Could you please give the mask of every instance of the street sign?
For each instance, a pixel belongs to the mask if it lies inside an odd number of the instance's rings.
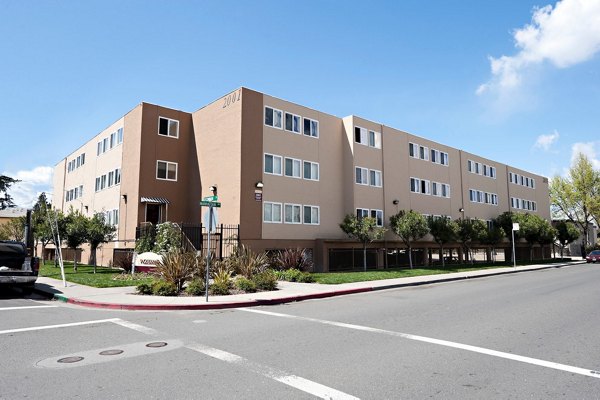
[[[210,206],[219,208],[221,207],[221,203],[219,202],[208,201],[202,200],[204,201],[200,201],[200,206]]]
[[[214,195],[212,196],[208,196],[203,198],[202,200],[205,201],[212,202],[216,202],[218,200],[218,196]]]
[[[215,233],[217,229],[218,221],[218,214],[216,209],[212,209],[212,221],[210,220],[211,216],[211,212],[208,210],[205,211],[203,217],[203,224],[206,228],[207,230],[211,229],[211,233]]]
[[[515,231],[519,231],[520,229],[519,223],[513,223],[513,225],[512,230]]]

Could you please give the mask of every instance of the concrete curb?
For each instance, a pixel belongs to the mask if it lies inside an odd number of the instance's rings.
[[[508,270],[472,275],[468,275],[445,278],[441,275],[431,275],[432,279],[416,282],[398,283],[379,286],[367,286],[358,288],[329,291],[270,299],[261,299],[241,301],[235,301],[220,303],[188,304],[127,304],[111,303],[71,298],[61,294],[53,293],[35,288],[35,292],[50,298],[70,304],[86,307],[94,308],[118,310],[155,311],[194,310],[203,310],[237,308],[284,304],[306,300],[318,299],[399,288],[457,281],[526,272],[532,272],[575,265],[584,264],[586,261],[547,265],[539,268],[520,270],[506,269]]]

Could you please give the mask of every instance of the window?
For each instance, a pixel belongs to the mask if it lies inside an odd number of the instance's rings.
[[[265,202],[263,208],[263,222],[268,223],[281,223],[281,214],[282,208],[281,203]]]
[[[265,162],[264,168],[264,172],[270,174],[278,175],[282,175],[282,160],[281,156],[273,155],[269,154],[265,154],[264,158]]]
[[[424,194],[430,194],[430,181],[426,180],[421,180],[421,193]]]
[[[432,195],[436,196],[440,196],[441,194],[441,190],[442,189],[438,190],[438,185],[440,185],[440,184],[436,182],[432,182],[432,186],[431,187],[432,191]]]
[[[319,181],[319,164],[317,163],[312,162],[308,161],[304,161],[304,179]]]
[[[355,142],[358,143],[362,144],[367,145],[368,139],[368,134],[366,129],[356,126],[355,129]]]
[[[118,168],[114,170],[115,176],[115,185],[116,185],[120,184],[121,180],[121,170],[122,169]]]
[[[319,136],[318,121],[307,118],[304,118],[304,135],[318,138]]]
[[[420,179],[416,178],[410,178],[410,188],[411,192],[418,193],[420,193]]]
[[[159,128],[158,135],[165,136],[169,137],[178,138],[179,134],[178,129],[179,131],[179,121],[172,119],[163,117],[159,117]]]
[[[108,138],[104,138],[102,142],[103,143],[102,146],[103,146],[102,149],[102,153],[104,153],[109,150],[108,146],[109,142],[108,144]]]
[[[443,197],[450,198],[450,186],[447,184],[442,184],[441,186],[442,190],[441,195]]]
[[[531,188],[535,189],[535,179],[533,178],[531,178]]]
[[[95,190],[97,193],[100,189],[100,177],[97,177],[95,183]]]
[[[304,220],[304,224],[318,225],[320,223],[319,220],[319,207],[317,206],[304,205],[303,208]]]
[[[83,185],[80,185],[79,188],[79,197],[82,197],[83,195]]]
[[[282,129],[282,111],[280,110],[269,107],[265,107],[265,125],[280,129]]]
[[[474,162],[472,160],[468,160],[468,171],[470,172],[474,172],[474,165],[473,167]]]
[[[113,132],[110,136],[110,148],[112,149],[116,144],[116,132]]]
[[[381,210],[372,210],[370,211],[371,215],[370,216],[376,220],[376,225],[380,227],[384,226],[383,225],[383,211]]]
[[[157,169],[156,178],[162,180],[166,180],[177,181],[177,170],[178,164],[173,162],[163,161],[158,160],[157,163]]]
[[[297,159],[289,158],[285,158],[285,176],[297,178],[301,178],[301,161]]]
[[[428,160],[428,148],[423,146],[419,146],[419,158],[423,160]]]
[[[368,169],[359,167],[355,167],[355,171],[356,176],[355,181],[358,184],[364,185],[368,185]]]
[[[443,165],[449,165],[449,162],[448,153],[442,152],[440,152],[440,163]]]
[[[482,203],[483,203],[484,199],[483,192],[481,191],[477,191],[477,202]]]
[[[418,147],[417,145],[413,143],[409,143],[409,153],[410,157],[417,158],[418,158],[417,151],[418,153]]]
[[[99,141],[97,144],[97,155],[100,155],[102,152],[102,141]]]
[[[382,186],[381,175],[381,171],[375,170],[369,170],[370,184],[371,186],[380,187]]]
[[[361,219],[369,216],[369,210],[367,209],[358,208],[357,207],[356,212],[357,219]]]
[[[119,128],[117,132],[117,144],[121,144],[123,141],[123,128]]]
[[[110,187],[114,185],[114,171],[112,171],[108,173],[108,187]]]
[[[300,205],[292,204],[285,204],[284,209],[284,222],[287,223],[295,224],[299,224],[302,222],[301,219],[301,207]]]
[[[296,133],[300,134],[301,124],[301,117],[297,115],[296,115],[286,112],[285,115],[285,130]]]
[[[100,185],[100,190],[102,190],[106,188],[107,175],[103,175],[101,176]]]
[[[477,174],[481,174],[481,164],[477,162],[476,164],[475,162],[475,173]]]
[[[496,179],[496,168],[494,167],[490,167],[490,174],[491,172],[490,177],[491,177],[495,179]]]
[[[78,156],[76,159],[76,168],[79,168],[81,165],[81,156]]]

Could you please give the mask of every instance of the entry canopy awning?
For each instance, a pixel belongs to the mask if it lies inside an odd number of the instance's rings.
[[[159,197],[146,197],[142,196],[141,198],[141,202],[144,203],[163,204],[170,204],[169,200],[165,198]]]

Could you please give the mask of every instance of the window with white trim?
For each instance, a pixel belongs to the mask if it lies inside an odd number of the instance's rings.
[[[368,142],[369,147],[377,148],[381,148],[381,133],[374,131],[369,130],[369,135],[369,144]]]
[[[319,136],[319,122],[315,120],[308,118],[304,117],[304,124],[303,135],[318,138]]]
[[[428,152],[428,148],[424,146],[419,146],[419,158],[423,160],[428,160],[428,156],[429,156]]]
[[[383,218],[383,211],[381,210],[373,209],[371,210],[370,211],[371,215],[370,216],[376,220],[376,226],[382,227],[384,219]]]
[[[264,158],[264,172],[268,174],[278,175],[282,175],[282,158],[281,156],[265,153]]]
[[[301,216],[302,206],[297,204],[287,204],[287,202],[284,206],[284,222],[291,224],[302,224]]]
[[[420,179],[411,177],[410,180],[410,191],[414,193],[420,193]]]
[[[123,141],[123,128],[119,128],[117,131],[117,144],[121,144]]]
[[[305,205],[303,207],[303,214],[304,224],[317,225],[321,224],[320,223],[319,206]]]
[[[285,112],[285,130],[288,131],[299,134],[301,133],[301,116],[297,115],[291,113]]]
[[[443,183],[441,185],[441,196],[446,198],[450,198],[450,185]]]
[[[106,188],[107,179],[107,175],[106,174],[101,176],[100,185],[100,190],[102,190]]]
[[[301,178],[301,160],[292,158],[285,157],[285,170],[284,172],[285,176],[296,178]]]
[[[378,187],[382,187],[381,171],[375,170],[369,170],[369,174],[370,182],[369,181],[370,186]]]
[[[430,193],[430,181],[421,179],[421,193],[429,195]]]
[[[303,161],[303,170],[304,174],[303,175],[304,179],[318,181],[319,179],[319,163],[312,162],[310,161]]]
[[[409,142],[409,156],[414,158],[418,158],[418,145],[414,143]]]
[[[117,133],[115,132],[114,132],[110,134],[110,149],[112,149],[116,144]]]
[[[121,168],[118,168],[114,170],[115,176],[115,185],[117,185],[121,183]]]
[[[177,181],[177,175],[178,163],[172,162],[167,161],[157,160],[156,174],[156,178],[160,180],[164,180]]]
[[[356,215],[357,219],[361,219],[369,216],[369,209],[357,208],[356,211]]]
[[[368,168],[356,167],[355,170],[355,183],[357,184],[364,185],[368,185]]]
[[[268,223],[282,223],[282,204],[273,202],[263,202],[263,222]]]
[[[176,138],[180,137],[179,136],[179,122],[180,121],[164,117],[159,117],[158,125],[158,135]]]
[[[356,126],[355,125],[354,130],[355,142],[360,144],[367,145],[368,145],[368,133],[367,129]]]
[[[265,116],[264,121],[265,125],[280,129],[282,129],[282,125],[283,113],[281,110],[266,106],[265,107]]]
[[[444,152],[440,152],[440,164],[443,165],[448,166],[449,164],[449,157],[448,153]]]
[[[108,187],[110,187],[114,185],[114,171],[110,171],[108,174]]]

